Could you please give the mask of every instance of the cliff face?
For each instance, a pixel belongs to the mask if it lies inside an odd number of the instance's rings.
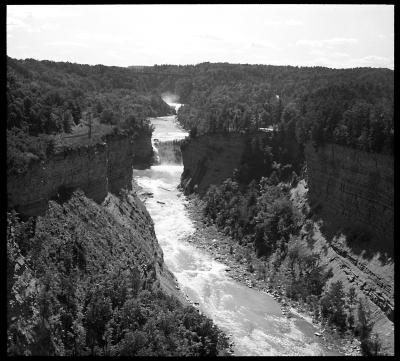
[[[193,139],[182,147],[182,155],[184,170],[182,175],[181,184],[186,194],[191,193],[196,187],[199,194],[203,195],[207,189],[212,184],[219,185],[222,181],[231,176],[234,169],[239,167],[245,146],[245,136],[235,133],[227,134],[206,135]]]
[[[152,154],[151,136],[142,137],[138,140],[127,135],[117,135],[113,134],[107,136],[104,143],[72,149],[67,149],[50,157],[46,162],[38,162],[31,164],[27,172],[22,175],[7,177],[7,184],[8,206],[15,209],[20,213],[26,216],[35,216],[44,214],[49,199],[55,199],[58,195],[65,196],[78,188],[82,189],[88,197],[99,203],[103,201],[108,192],[117,193],[123,188],[131,189],[131,173],[134,162],[150,159]]]
[[[333,144],[326,145],[315,150],[309,143],[305,148],[309,190],[309,199],[311,206],[315,208],[318,215],[322,217],[327,230],[343,230],[348,233],[352,231],[365,235],[364,241],[368,246],[362,248],[377,252],[385,253],[389,256],[393,256],[393,233],[394,221],[393,217],[394,187],[394,167],[393,158],[385,155],[368,153]]]
[[[380,252],[375,252],[373,256],[367,258],[364,256],[365,252],[355,253],[354,248],[349,246],[347,237],[337,236],[332,239],[324,236],[320,229],[319,222],[315,222],[313,232],[309,232],[302,230],[301,235],[303,239],[304,248],[311,247],[312,251],[320,255],[321,263],[333,271],[333,276],[328,282],[329,284],[337,281],[341,281],[347,293],[351,286],[355,289],[357,297],[362,297],[367,303],[368,308],[371,312],[370,319],[373,325],[373,332],[379,333],[382,343],[383,351],[393,354],[394,346],[394,327],[393,323],[394,315],[394,262],[389,260],[383,261]],[[310,186],[307,190],[305,181],[303,179],[297,186],[291,190],[291,198],[294,205],[301,210],[312,190]],[[359,247],[368,248],[368,245],[359,244]]]
[[[307,168],[307,183],[301,182],[303,189],[299,209],[308,201],[317,220],[323,219],[322,234],[319,229],[311,234],[313,241],[312,249],[320,255],[323,263],[332,268],[334,275],[330,282],[341,280],[345,289],[355,287],[357,295],[365,297],[368,303],[375,332],[380,334],[386,350],[392,353],[394,345],[393,319],[394,315],[394,290],[393,233],[394,167],[393,158],[383,155],[369,153],[333,144],[329,144],[316,150],[308,143],[303,151]],[[202,136],[191,141],[182,148],[184,171],[181,184],[189,194],[197,184],[198,192],[201,196],[210,184],[219,184],[225,179],[232,176],[233,169],[239,166],[245,143],[243,135],[228,134],[230,135],[212,135]],[[285,147],[286,153],[299,152],[296,147]],[[287,154],[288,158],[295,159],[297,154]],[[292,196],[300,190],[292,189]],[[341,230],[347,237],[340,236]]]
[[[308,200],[316,215],[323,220],[323,232],[330,236],[343,232],[347,237],[336,237],[328,242],[318,240],[313,246],[316,251],[324,245],[326,262],[333,268],[334,274],[332,281],[340,279],[345,285],[354,287],[369,300],[374,330],[380,334],[388,351],[394,349],[393,323],[394,317],[394,266],[393,262],[394,232],[394,163],[392,157],[378,154],[373,154],[333,144],[329,144],[316,149],[308,143],[304,150],[307,164],[308,192]]]
[[[363,252],[364,257],[370,257],[379,252],[383,259],[393,257],[394,197],[394,165],[392,157],[379,154],[369,153],[333,144],[329,144],[315,149],[311,144],[307,144],[304,151],[307,168],[308,198],[314,213],[324,221],[324,231],[329,235],[333,235],[341,231],[347,235],[348,244],[356,254]],[[191,193],[196,187],[198,194],[203,195],[210,184],[219,184],[227,178],[232,176],[233,170],[239,167],[245,147],[246,137],[242,134],[219,134],[202,136],[191,140],[182,146],[182,156],[184,168],[181,183],[186,193]],[[285,146],[286,152],[291,152],[296,148],[290,149]],[[289,155],[288,159],[293,157]]]
[[[63,205],[51,200],[44,215],[37,217],[27,243],[28,233],[21,234],[13,217],[8,219],[7,260],[8,273],[7,296],[8,353],[15,355],[101,355],[112,355],[109,346],[111,342],[115,350],[122,349],[124,333],[136,331],[139,325],[129,320],[140,317],[141,326],[154,316],[164,312],[157,302],[165,301],[167,293],[182,301],[175,300],[168,312],[184,308],[183,296],[179,294],[172,274],[163,263],[163,254],[156,238],[152,220],[140,200],[129,192],[122,192],[118,197],[109,193],[101,205],[86,197],[79,189]],[[150,299],[146,304],[146,315],[136,311],[146,297]],[[113,340],[107,338],[109,329],[113,330]],[[116,322],[121,322],[121,327],[117,327]],[[128,313],[119,313],[128,309]]]
[[[283,165],[288,164],[292,165],[294,171],[300,173],[304,158],[302,148],[297,142],[283,133],[268,133],[260,131],[249,133],[238,133],[206,134],[184,142],[181,147],[184,170],[181,180],[181,184],[186,194],[196,191],[202,196],[211,184],[217,185],[227,178],[232,177],[235,169],[243,171],[249,181],[251,181],[251,174],[261,176],[260,167],[264,167],[264,163],[257,162],[257,159],[266,146],[270,147],[274,156],[274,161]]]
[[[164,263],[163,252],[158,242],[155,234],[153,221],[144,205],[137,196],[131,193],[123,193],[118,197],[112,194],[108,194],[101,207],[113,216],[113,221],[125,230],[123,232],[116,227],[109,228],[114,231],[114,239],[118,238],[121,239],[121,233],[128,231],[132,234],[130,237],[136,248],[141,250],[144,255],[142,263],[146,264],[146,262],[151,264],[151,268],[154,269],[156,276],[164,292],[175,297],[183,303],[187,302],[181,293],[177,291],[177,286],[174,275],[168,269]]]

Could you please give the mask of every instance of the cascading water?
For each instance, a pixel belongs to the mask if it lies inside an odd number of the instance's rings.
[[[167,164],[172,165],[177,164],[181,164],[182,161],[180,147],[181,141],[177,140],[170,141],[156,142],[152,145],[155,149],[155,153],[157,154],[156,161],[157,164]]]
[[[156,235],[164,253],[164,259],[169,269],[174,273],[182,290],[192,302],[197,303],[200,310],[212,319],[222,329],[233,336],[235,355],[332,355],[337,353],[328,351],[322,347],[314,333],[315,329],[311,322],[295,317],[290,320],[283,316],[279,304],[269,295],[244,286],[226,275],[226,266],[216,261],[209,255],[184,241],[185,237],[194,232],[194,227],[185,210],[186,199],[177,188],[183,169],[178,141],[189,135],[179,127],[174,116],[151,119],[155,129],[153,136],[153,145],[158,156],[156,164],[145,170],[133,170],[133,178],[146,193],[152,192],[153,196],[145,200],[145,204],[154,222]]]

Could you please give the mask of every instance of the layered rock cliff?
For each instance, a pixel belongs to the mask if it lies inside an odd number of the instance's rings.
[[[181,184],[184,190],[185,194],[191,193],[195,188],[199,194],[203,195],[207,189],[212,184],[220,184],[222,181],[231,176],[234,169],[239,167],[245,144],[245,138],[242,134],[234,133],[226,133],[224,134],[218,134],[210,136],[202,136],[194,139],[190,139],[189,143],[182,145],[182,155],[184,171],[181,177]]]
[[[235,169],[246,174],[246,180],[251,181],[250,173],[255,177],[260,177],[265,175],[264,164],[260,153],[264,152],[265,147],[270,147],[275,161],[283,165],[288,164],[292,165],[292,170],[300,173],[301,166],[304,158],[301,145],[289,137],[282,133],[275,133],[259,131],[248,133],[230,133],[208,134],[185,140],[181,146],[184,169],[181,179],[181,185],[187,195],[195,190],[199,195],[203,195],[211,184],[217,185],[227,178],[232,177]]]
[[[321,232],[320,220],[317,216],[318,221],[314,222],[314,229],[310,232],[303,229],[300,233],[303,240],[303,245],[305,249],[309,248],[320,256],[321,264],[333,270],[333,277],[329,279],[328,284],[340,280],[346,292],[353,286],[357,295],[366,301],[370,312],[370,320],[373,325],[373,331],[379,334],[384,352],[392,355],[394,351],[394,264],[392,260],[383,260],[379,252],[374,253],[372,257],[365,258],[365,252],[357,253],[349,246],[347,237],[342,234],[337,235],[332,238]],[[291,200],[298,209],[304,209],[304,204],[308,209],[308,201],[311,188],[306,187],[306,183],[303,179],[297,186],[291,190]],[[359,243],[359,247],[365,246]]]
[[[385,350],[392,354],[394,345],[394,265],[393,261],[394,197],[394,165],[392,157],[378,154],[373,154],[333,144],[329,144],[315,149],[311,144],[307,144],[304,151],[307,172],[307,183],[301,182],[303,189],[301,197],[292,197],[292,201],[296,203],[301,198],[300,210],[308,201],[316,221],[323,220],[322,233],[317,229],[313,234],[313,250],[319,253],[323,262],[333,270],[334,276],[331,281],[341,280],[346,288],[355,287],[357,294],[365,297],[368,301],[375,332],[379,333],[383,341]],[[184,169],[181,183],[187,193],[193,192],[195,185],[199,194],[203,195],[210,184],[219,184],[225,179],[232,176],[233,170],[239,166],[244,147],[244,136],[239,134],[210,135],[191,140],[182,150]],[[291,153],[296,147],[286,148]],[[292,189],[292,196],[299,190]]]
[[[131,238],[135,247],[141,250],[144,254],[143,261],[151,265],[150,267],[155,270],[156,277],[160,284],[164,292],[177,298],[184,304],[187,302],[182,293],[178,292],[175,278],[164,263],[163,252],[157,240],[154,229],[154,223],[142,201],[135,195],[131,192],[124,192],[118,197],[109,193],[102,204],[102,208],[112,215],[118,226],[123,226],[123,228],[131,233]],[[119,229],[114,227],[113,230],[118,236],[114,235],[114,238],[121,238],[122,233]]]
[[[310,143],[304,148],[307,167],[308,199],[316,217],[323,220],[323,231],[331,240],[327,243],[320,240],[314,244],[314,249],[324,246],[326,261],[334,268],[334,280],[339,279],[347,286],[353,286],[369,300],[375,331],[380,334],[387,349],[393,350],[394,344],[394,265],[393,261],[394,249],[394,163],[392,157],[379,154],[369,153],[334,144],[327,144],[321,147],[315,148]]]
[[[393,256],[394,200],[394,166],[393,157],[370,153],[334,144],[329,144],[315,149],[311,144],[307,144],[304,150],[304,154],[307,168],[307,181],[309,189],[308,197],[313,212],[324,221],[324,231],[331,236],[343,232],[347,236],[349,245],[355,253],[368,257],[379,252],[383,260]],[[182,147],[182,155],[184,170],[181,183],[186,193],[191,193],[195,189],[202,196],[211,184],[219,184],[227,178],[232,176],[234,169],[239,168],[245,148],[246,135],[235,133],[225,134],[205,135],[185,142]],[[285,147],[287,152],[299,152],[297,147]],[[297,155],[286,157],[289,162],[296,162]]]
[[[140,136],[133,137],[127,134],[108,134],[102,143],[70,149],[65,149],[51,156],[44,162],[35,162],[30,164],[28,171],[24,174],[7,177],[8,208],[14,208],[20,213],[26,216],[35,216],[44,214],[49,200],[66,197],[74,190],[79,188],[83,190],[88,197],[101,204],[108,192],[117,193],[123,188],[131,189],[131,174],[133,164],[142,162],[150,159],[152,155],[151,136]]]
[[[333,144],[328,144],[317,149],[309,144],[304,148],[306,157],[310,204],[324,221],[326,230],[343,231],[349,235],[356,233],[364,237],[358,239],[358,243],[363,243],[362,247],[353,251],[369,250],[373,253],[379,252],[382,254],[386,253],[389,258],[393,255],[394,204],[394,162],[392,157],[378,154],[369,153]]]

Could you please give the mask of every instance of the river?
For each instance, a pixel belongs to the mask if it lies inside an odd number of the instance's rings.
[[[194,231],[194,226],[185,209],[186,197],[177,189],[183,169],[178,146],[171,141],[182,139],[189,135],[176,122],[175,115],[151,119],[152,123],[155,127],[152,142],[159,161],[147,169],[141,170],[133,169],[133,178],[144,191],[153,193],[153,197],[145,198],[141,196],[154,222],[155,230],[160,245],[163,250],[165,263],[176,277],[181,289],[193,303],[197,303],[200,310],[209,317],[223,330],[231,335],[231,340],[235,342],[234,355],[339,355],[325,349],[314,334],[316,330],[310,321],[297,317],[288,320],[281,312],[280,305],[268,294],[249,288],[230,278],[225,272],[226,266],[215,260],[205,252],[194,247],[183,239]]]

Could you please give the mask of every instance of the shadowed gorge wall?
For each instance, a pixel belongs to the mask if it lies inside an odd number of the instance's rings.
[[[49,157],[46,162],[33,162],[25,174],[7,177],[7,184],[8,208],[14,208],[24,216],[35,216],[44,214],[47,207],[48,200],[56,198],[58,194],[62,197],[67,197],[74,189],[81,188],[88,197],[99,203],[103,201],[108,192],[117,193],[123,188],[131,189],[131,173],[134,162],[148,160],[152,157],[151,135],[145,136],[138,136],[139,141],[127,135],[119,134],[112,134],[105,137],[105,143],[65,150]]]
[[[290,164],[295,172],[299,175],[304,160],[302,146],[287,134],[283,132],[275,132],[273,133],[261,131],[257,132],[241,133],[237,132],[210,134],[202,135],[195,138],[189,138],[184,141],[181,146],[184,169],[181,179],[181,185],[187,195],[195,190],[202,196],[211,184],[218,185],[227,178],[232,177],[235,169],[238,171],[236,175],[240,182],[246,183],[264,176],[269,176],[271,170],[272,160],[282,165]],[[266,165],[265,149],[270,148],[270,166]]]
[[[245,146],[245,138],[242,134],[233,133],[205,135],[191,140],[182,147],[182,155],[184,170],[181,180],[181,184],[186,194],[192,193],[197,184],[198,194],[203,195],[211,184],[219,184],[228,177],[232,177],[232,173],[234,169],[239,167]]]
[[[333,144],[327,144],[316,149],[310,144],[305,145],[304,154],[294,143],[289,146],[283,142],[278,142],[283,149],[276,148],[277,153],[286,152],[286,158],[297,167],[305,160],[308,180],[304,183],[306,191],[303,201],[308,201],[317,220],[323,219],[322,235],[319,231],[313,237],[312,251],[320,255],[323,263],[332,268],[334,276],[330,282],[341,281],[346,289],[355,287],[357,294],[367,299],[375,332],[381,335],[384,348],[393,352],[394,344],[394,266],[393,259],[394,165],[392,157],[380,154],[375,154]],[[196,184],[198,192],[202,197],[210,184],[220,185],[226,178],[231,177],[234,169],[238,167],[245,147],[244,136],[237,134],[223,135],[207,135],[192,139],[184,145],[182,154],[184,167],[181,184],[187,193],[192,193]],[[342,230],[346,237],[339,236]]]
[[[305,159],[307,167],[307,181],[309,189],[308,195],[311,207],[316,215],[324,220],[324,227],[326,231],[333,234],[343,230],[348,237],[348,242],[354,252],[359,253],[364,250],[366,256],[378,252],[389,257],[393,255],[394,203],[394,164],[393,157],[380,154],[369,153],[355,149],[334,144],[327,144],[316,149],[308,142],[304,150]],[[197,184],[197,192],[203,196],[210,184],[219,184],[227,178],[232,176],[234,169],[239,167],[245,146],[246,135],[236,133],[205,135],[186,141],[182,147],[182,155],[184,167],[181,184],[186,193],[191,193]],[[285,146],[287,152],[299,152],[298,148]],[[289,155],[287,159],[292,158],[299,163],[301,158],[296,155]],[[356,242],[351,243],[356,236]],[[279,148],[278,152],[284,151]]]
[[[316,150],[308,143],[305,149],[309,190],[309,199],[311,206],[315,208],[318,215],[322,217],[328,230],[345,231],[349,234],[352,230],[365,235],[365,246],[360,247],[368,250],[393,255],[393,241],[394,181],[394,165],[392,157],[379,154],[369,153],[333,144],[328,144]]]

